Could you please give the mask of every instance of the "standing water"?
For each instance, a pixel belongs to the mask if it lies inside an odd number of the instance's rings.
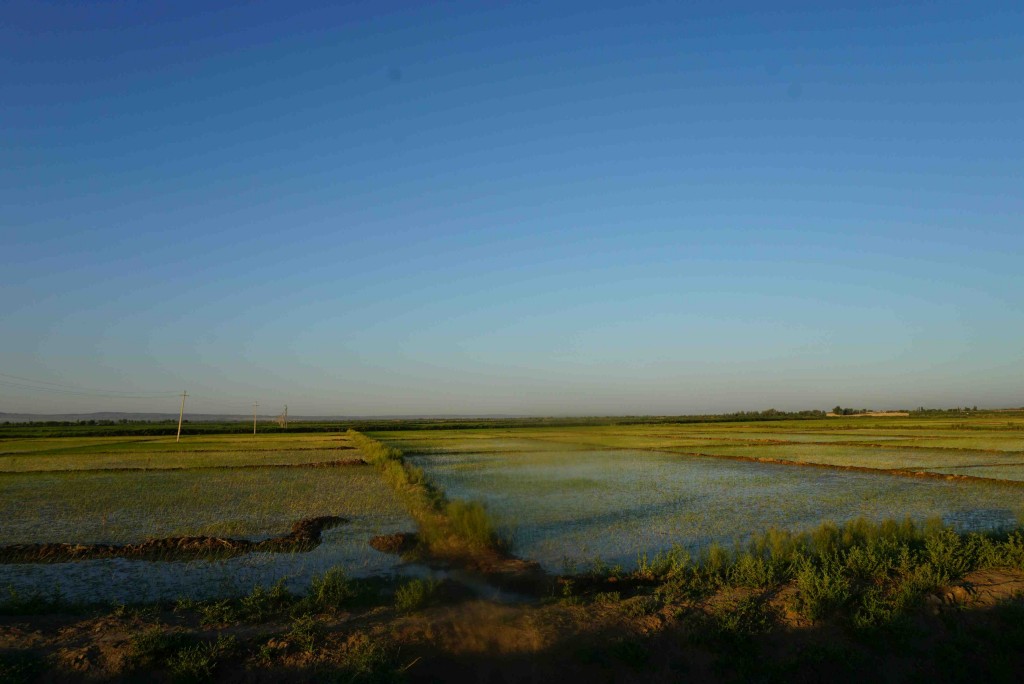
[[[587,451],[411,455],[408,460],[425,470],[451,497],[483,500],[504,533],[512,535],[516,555],[539,561],[546,570],[560,572],[567,566],[596,560],[634,568],[639,553],[653,553],[678,543],[694,551],[715,542],[724,544],[741,543],[770,527],[803,530],[828,520],[840,523],[862,516],[874,520],[910,517],[919,521],[937,517],[963,531],[1013,526],[1021,500],[1021,488],[1009,484],[916,479],[879,474],[689,457],[648,451],[605,450]]]

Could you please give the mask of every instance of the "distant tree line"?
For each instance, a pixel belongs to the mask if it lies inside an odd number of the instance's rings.
[[[836,415],[857,415],[876,412],[872,409],[864,408],[859,409],[849,408],[844,408],[838,405],[832,409],[832,413]]]
[[[509,418],[461,418],[361,419],[330,421],[291,421],[286,429],[274,422],[260,421],[260,433],[291,432],[327,432],[344,431],[350,428],[362,431],[385,430],[441,430],[487,428],[542,427],[564,427],[606,425],[682,424],[805,419],[823,418],[825,411],[809,410],[790,412],[770,408],[762,411],[741,411],[727,414],[660,416],[537,417]],[[162,420],[158,421],[89,419],[76,421],[47,421],[24,423],[0,423],[0,438],[80,436],[90,435],[101,436],[143,436],[174,435],[177,428],[177,420]],[[190,422],[185,418],[183,434],[239,434],[251,432],[252,423],[247,421],[217,422]]]
[[[921,406],[915,409],[892,409],[888,412],[905,412],[914,415],[935,415],[966,414],[980,411],[976,405],[972,407],[957,407],[944,409],[940,408],[933,409]],[[832,409],[831,413],[838,415],[857,415],[878,412],[874,409],[864,408],[857,409],[851,408],[844,408],[838,405]]]
[[[911,414],[918,415],[938,415],[961,414],[966,414],[980,411],[976,405],[972,407],[958,407],[945,409],[937,408],[926,408],[922,406],[910,411]]]

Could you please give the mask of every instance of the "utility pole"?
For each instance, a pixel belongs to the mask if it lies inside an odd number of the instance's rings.
[[[284,407],[284,429],[287,429],[288,424],[287,419],[288,421],[288,410],[287,403]]]
[[[180,437],[182,424],[183,412],[185,401],[186,396],[187,398],[187,391],[183,391],[182,395],[181,410],[180,408],[179,419],[176,442],[180,442]]]
[[[253,424],[253,435],[256,436],[257,415],[256,411],[258,406],[258,402],[254,402],[253,407],[254,407]]]

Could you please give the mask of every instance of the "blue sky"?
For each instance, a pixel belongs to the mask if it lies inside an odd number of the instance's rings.
[[[0,31],[0,374],[0,411],[177,410],[171,393],[188,388],[196,411],[245,411],[253,401],[297,414],[662,414],[843,405],[882,407],[1024,405],[1024,292],[1019,261],[1024,251],[1024,11],[1018,3],[653,3],[242,3],[210,10],[211,3],[15,2],[6,4]]]

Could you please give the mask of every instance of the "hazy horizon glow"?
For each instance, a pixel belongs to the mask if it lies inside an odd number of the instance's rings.
[[[287,402],[293,415],[458,414],[678,414],[760,409],[1022,405],[1024,204],[1024,7],[1011,2],[799,5],[733,2],[667,4],[523,3],[248,3],[212,9],[208,2],[48,3],[13,1],[0,28],[0,207],[0,372],[58,384],[34,391],[0,376],[0,412],[177,411],[175,393],[188,388],[196,413],[246,413],[256,400],[271,413]]]

